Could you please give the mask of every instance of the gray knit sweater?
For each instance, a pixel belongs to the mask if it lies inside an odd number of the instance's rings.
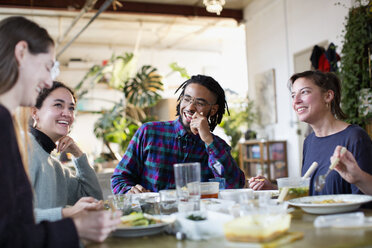
[[[44,220],[54,221],[62,218],[62,208],[68,205],[74,205],[82,196],[91,196],[97,199],[103,199],[102,191],[94,170],[90,166],[85,154],[78,158],[73,160],[76,170],[76,176],[74,176],[68,168],[61,164],[61,162],[45,151],[32,134],[29,135],[31,142],[31,147],[29,153],[29,169],[31,181],[34,191],[34,206],[36,222]]]

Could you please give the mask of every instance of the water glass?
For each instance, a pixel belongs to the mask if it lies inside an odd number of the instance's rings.
[[[160,214],[160,201],[159,196],[148,196],[146,197],[141,197],[139,198],[139,202],[142,212],[145,213],[153,215],[157,215]]]
[[[201,196],[200,187],[201,172],[200,169],[200,163],[196,162],[192,163],[182,163],[174,164],[174,170],[176,187],[178,206],[179,213],[180,212],[196,211],[200,210],[200,194]]]
[[[178,211],[177,194],[176,190],[166,189],[168,190],[161,190],[159,191],[160,201],[160,213],[164,215],[168,215],[174,213]]]
[[[136,210],[132,209],[132,206],[130,198],[126,195],[122,194],[118,194],[116,195],[109,195],[108,198],[109,203],[110,207],[112,206],[119,210],[123,211],[123,215],[129,214],[134,211]]]

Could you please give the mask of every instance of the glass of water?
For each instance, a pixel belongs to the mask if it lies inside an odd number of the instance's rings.
[[[201,163],[196,162],[192,163],[182,163],[174,164],[174,170],[176,187],[178,206],[179,213],[180,212],[196,211],[200,210],[200,198],[201,194],[200,189],[200,181],[201,177],[200,164]]]
[[[160,213],[166,215],[168,215],[174,213],[178,211],[177,194],[176,190],[167,189],[165,190],[161,190],[159,191],[160,201]]]

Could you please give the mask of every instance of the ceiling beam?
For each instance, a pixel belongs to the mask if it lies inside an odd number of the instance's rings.
[[[196,6],[188,5],[165,4],[136,2],[122,2],[122,7],[117,6],[116,10],[114,11],[112,5],[104,12],[109,13],[109,12],[124,13],[148,14],[181,16],[188,17],[203,17],[226,18],[230,18],[235,19],[239,24],[243,19],[243,10],[235,9],[226,9],[224,8],[220,15],[215,15],[217,14],[207,12],[205,8]],[[65,10],[79,10],[85,5],[85,0],[44,0],[0,0],[0,7],[10,7],[29,8],[42,9]],[[104,0],[98,0],[93,9],[98,10],[100,6],[104,3]]]

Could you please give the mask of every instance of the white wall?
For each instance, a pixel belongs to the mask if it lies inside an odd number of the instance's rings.
[[[293,60],[293,55],[298,52],[313,46],[318,43],[325,41],[333,42],[337,47],[337,53],[341,51],[342,34],[345,18],[348,12],[347,7],[336,5],[337,0],[254,0],[244,11],[244,15],[246,23],[247,59],[248,69],[249,95],[254,100],[254,79],[255,75],[274,68],[276,76],[276,86],[278,123],[265,127],[265,132],[269,139],[284,140],[288,142],[287,148],[289,167],[289,176],[300,175],[301,163],[299,156],[299,146],[296,132],[297,128],[297,118],[291,107],[291,103],[289,91],[287,87],[287,81],[294,71]],[[352,0],[345,0],[342,3],[350,8]]]
[[[171,71],[169,64],[176,61],[180,66],[185,67],[190,75],[201,74],[206,74],[211,76],[217,80],[224,88],[229,88],[235,91],[244,97],[248,89],[248,83],[245,46],[245,32],[244,28],[237,28],[223,35],[229,36],[230,39],[221,41],[220,50],[216,52],[206,51],[196,49],[194,50],[168,49],[158,49],[140,48],[138,53],[137,66],[139,68],[143,65],[152,65],[158,69],[160,75],[165,76],[163,80],[166,90],[163,95],[164,98],[175,98],[174,92],[185,79],[180,77],[175,73],[167,76]],[[114,52],[117,55],[127,52],[133,52],[133,47],[117,46],[105,46],[85,45],[74,44],[58,59],[65,65],[70,58],[81,58],[90,62],[86,65],[101,64],[103,60],[109,59]],[[81,114],[77,116],[71,136],[80,144],[87,153],[96,153],[101,150],[102,144],[95,137],[93,133],[93,125],[98,117],[97,115]],[[81,80],[89,68],[68,68],[64,65],[61,69],[61,74],[57,79],[73,87]]]

